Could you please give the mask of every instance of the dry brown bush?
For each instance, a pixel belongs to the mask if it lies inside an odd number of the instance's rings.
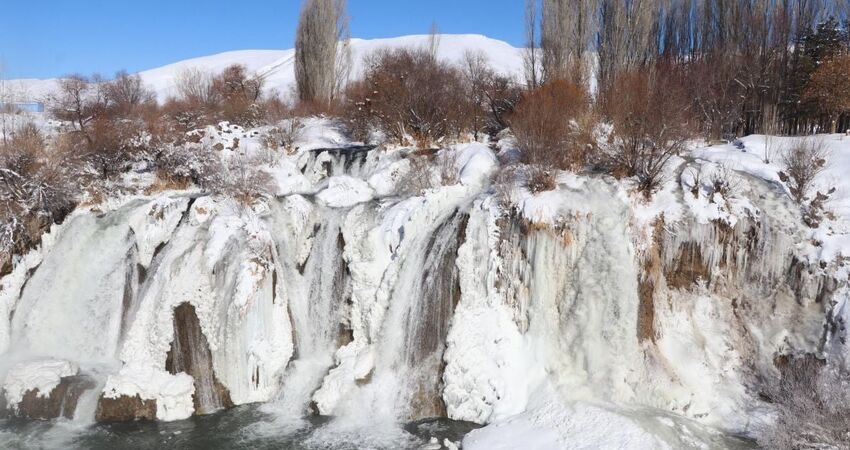
[[[196,69],[187,69],[179,74],[176,83],[178,97],[168,99],[163,109],[184,131],[190,130],[220,121],[226,121],[248,127],[260,125],[266,120],[266,106],[278,106],[273,103],[268,103],[263,97],[264,80],[261,76],[249,75],[245,66],[237,64],[226,67],[220,74],[213,74]]]
[[[367,59],[368,68],[363,79],[352,84],[347,91],[346,117],[354,135],[365,139],[373,127],[382,132],[393,141],[400,144],[414,143],[421,148],[427,148],[450,137],[454,137],[466,130],[464,112],[467,101],[462,74],[457,68],[436,59],[426,49],[397,49],[379,51]]]
[[[676,74],[659,67],[619,74],[600,95],[599,102],[604,116],[613,126],[613,133],[608,152],[603,155],[602,165],[616,176],[636,177],[638,189],[649,197],[662,181],[665,165],[670,158],[684,150],[686,141],[691,136],[690,119],[690,101],[684,85]]]
[[[527,176],[526,185],[530,192],[534,194],[541,192],[550,191],[556,189],[557,185],[555,178],[555,174],[553,170],[548,168],[542,167],[538,165],[528,166],[525,168],[526,178]]]
[[[583,167],[587,163],[591,140],[591,121],[587,119],[591,115],[590,100],[586,91],[580,86],[564,80],[557,80],[525,93],[510,118],[511,129],[516,137],[524,163],[545,168],[576,169]]]

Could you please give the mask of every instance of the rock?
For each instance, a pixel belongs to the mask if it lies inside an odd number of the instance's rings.
[[[102,395],[99,399],[95,416],[98,422],[114,422],[138,420],[156,420],[157,407],[156,400],[150,399],[143,400],[137,395],[132,397],[126,396],[120,396],[116,398],[109,398]]]
[[[18,405],[4,408],[6,401],[4,394],[0,410],[6,410],[6,415],[13,417],[43,420],[47,420],[62,417],[72,419],[80,396],[86,391],[95,387],[95,383],[89,377],[76,375],[62,378],[59,384],[46,396],[37,389],[27,390]]]
[[[194,409],[196,415],[210,414],[220,410],[234,407],[229,391],[217,378],[214,372],[211,353],[208,342],[202,331],[194,306],[188,303],[183,303],[174,309],[173,325],[175,337],[166,359],[166,370],[172,374],[185,373],[191,376],[194,381],[195,393],[193,397]]]

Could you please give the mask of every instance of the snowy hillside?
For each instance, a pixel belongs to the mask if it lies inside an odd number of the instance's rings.
[[[182,72],[189,69],[196,69],[216,73],[233,64],[243,64],[252,72],[266,76],[266,89],[273,89],[282,94],[289,94],[294,84],[294,72],[293,68],[294,48],[284,50],[250,50],[232,51],[186,60],[140,72],[143,81],[153,89],[161,101],[174,94],[175,79]],[[483,52],[488,58],[491,65],[498,71],[506,75],[517,75],[521,73],[522,63],[520,50],[502,41],[489,38],[483,35],[440,35],[438,53],[440,57],[450,61],[459,62],[466,51]],[[411,35],[394,38],[365,40],[361,39],[352,39],[351,44],[354,67],[351,75],[356,76],[363,70],[363,58],[376,50],[406,47],[428,47],[430,35]],[[39,100],[56,87],[56,79],[22,79],[9,81],[10,88],[18,93],[22,100]]]

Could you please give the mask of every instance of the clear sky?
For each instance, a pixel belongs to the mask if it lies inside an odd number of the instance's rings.
[[[0,0],[0,61],[6,78],[50,78],[72,73],[100,73],[109,75],[120,69],[135,72],[190,58],[231,50],[252,49],[283,49],[292,47],[300,0],[16,0]],[[523,0],[349,0],[349,12],[353,37],[372,38],[427,33],[435,21],[442,33],[479,33],[517,45],[522,45]]]

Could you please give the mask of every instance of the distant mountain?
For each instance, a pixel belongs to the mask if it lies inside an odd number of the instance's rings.
[[[250,72],[265,75],[267,89],[274,89],[283,94],[288,94],[294,86],[294,72],[293,67],[294,49],[286,50],[248,50],[232,51],[186,60],[140,72],[144,82],[157,93],[160,102],[175,94],[175,81],[181,72],[193,68],[216,73],[228,66],[236,63],[245,65]],[[466,51],[483,52],[497,71],[505,75],[520,76],[522,68],[522,59],[521,50],[503,41],[492,39],[482,35],[467,34],[469,35],[439,35],[438,54],[440,58],[456,62],[461,61]],[[354,63],[352,77],[358,76],[363,71],[363,57],[378,49],[406,47],[425,47],[429,45],[430,35],[411,35],[394,38],[365,40],[361,39],[352,39],[351,44]],[[16,92],[17,101],[35,101],[40,100],[57,87],[56,79],[21,79],[7,81],[8,88]]]

